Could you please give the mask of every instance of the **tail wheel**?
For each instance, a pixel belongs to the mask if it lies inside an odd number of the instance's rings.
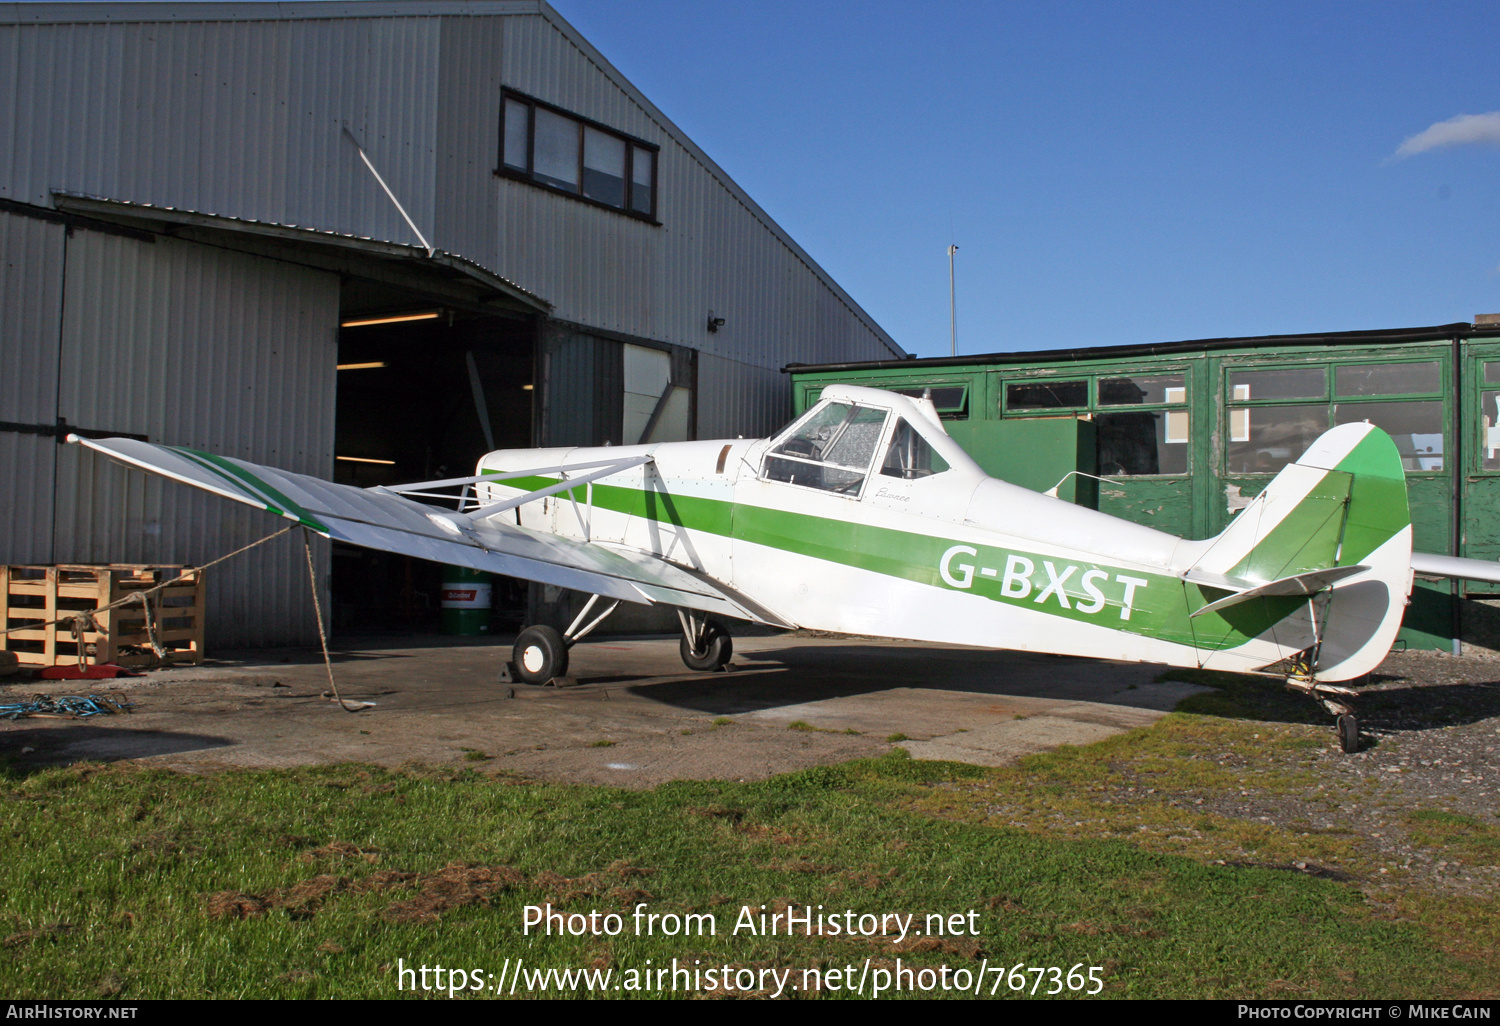
[[[1360,739],[1357,719],[1354,715],[1344,714],[1337,717],[1337,730],[1343,752],[1350,754],[1358,752]]]
[[[516,674],[521,681],[531,684],[545,684],[551,679],[565,675],[568,667],[569,655],[568,649],[559,632],[550,626],[540,625],[527,628],[520,633],[514,645],[512,658]]]
[[[730,660],[733,650],[732,639],[726,628],[715,620],[706,620],[703,625],[696,648],[690,641],[687,634],[683,634],[680,643],[681,658],[688,668],[698,671],[715,671],[723,668]]]

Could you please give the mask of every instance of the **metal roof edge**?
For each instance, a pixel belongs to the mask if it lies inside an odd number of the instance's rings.
[[[56,191],[52,194],[59,209],[107,220],[113,217],[160,220],[169,223],[264,235],[289,241],[338,246],[380,256],[395,257],[439,264],[456,271],[493,290],[544,313],[551,311],[551,303],[463,256],[440,250],[430,253],[422,247],[312,228],[83,194]]]
[[[1475,325],[1468,321],[1436,326],[1323,333],[1230,337],[1072,349],[1043,350],[884,361],[849,362],[832,364],[788,364],[781,369],[783,373],[820,373],[841,371],[998,365],[1039,362],[1075,362],[1087,360],[1216,351],[1225,349],[1268,348],[1279,345],[1330,346],[1436,341],[1475,337],[1500,337],[1500,325]]]
[[[295,20],[443,16],[474,16],[541,13],[540,0],[350,0],[309,0],[305,2],[52,2],[0,4],[0,24],[37,24]]]

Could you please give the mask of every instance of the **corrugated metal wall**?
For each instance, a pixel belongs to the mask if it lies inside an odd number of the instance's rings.
[[[488,268],[499,271],[497,238],[498,192],[494,171],[498,159],[503,29],[501,18],[446,18],[442,20],[437,119],[436,221],[433,236],[435,246],[463,255]]]
[[[0,110],[7,112],[0,144],[0,195],[47,207],[55,190],[323,229],[411,244],[417,241],[361,161],[341,127],[348,125],[419,226],[429,234],[434,221],[440,20],[435,18],[349,18],[333,20],[150,22],[0,25]]]
[[[57,360],[62,312],[64,225],[0,212],[0,335],[3,339],[3,357],[0,361],[0,420],[27,425],[54,424],[57,414]],[[56,439],[0,429],[0,507],[10,511],[0,522],[0,563],[49,562],[53,521],[52,494]]]
[[[544,330],[540,378],[544,405],[542,413],[543,436],[539,444],[546,446],[620,444],[623,413],[623,347],[621,343],[598,337],[569,326],[549,322]]]
[[[793,414],[789,380],[778,369],[756,366],[701,353],[698,362],[698,416],[697,437],[703,439],[768,436],[788,422]]]
[[[335,376],[339,287],[337,276],[264,259],[162,238],[155,243],[77,230],[69,240],[57,412],[71,423],[95,429],[148,435],[152,441],[194,447],[326,478],[332,477]],[[56,561],[201,564],[286,526],[268,514],[115,465],[78,446],[57,447]],[[234,646],[306,643],[316,636],[300,540],[291,534],[227,562],[209,577],[209,645]],[[319,575],[326,581],[329,549],[318,542]]]

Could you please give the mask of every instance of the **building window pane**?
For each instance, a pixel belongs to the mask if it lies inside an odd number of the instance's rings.
[[[1186,401],[1184,374],[1167,375],[1138,375],[1126,377],[1101,378],[1099,382],[1098,401],[1099,406],[1119,405],[1181,403]]]
[[[504,105],[504,148],[503,161],[506,166],[524,170],[528,169],[527,160],[530,106],[508,98]]]
[[[1230,401],[1237,402],[1272,399],[1321,398],[1327,395],[1326,371],[1323,367],[1265,371],[1235,370],[1230,373]]]
[[[579,124],[573,120],[538,107],[535,111],[534,177],[544,183],[576,191],[578,186],[579,160]]]
[[[1295,460],[1328,428],[1328,406],[1309,405],[1250,408],[1230,411],[1230,439],[1228,443],[1227,468],[1231,474],[1274,473]]]
[[[642,214],[651,215],[654,210],[653,190],[655,153],[633,145],[632,150],[632,178],[631,205],[632,209]]]
[[[1500,470],[1500,391],[1485,391],[1481,393],[1480,429],[1481,469],[1489,471]],[[1500,371],[1500,364],[1486,364],[1486,380],[1489,381],[1489,368],[1493,367]]]
[[[1006,386],[1006,406],[1008,411],[1076,408],[1088,406],[1088,381],[1044,381],[1013,383]]]
[[[1495,383],[1500,382],[1500,363],[1494,362],[1488,362],[1484,364],[1484,383]]]
[[[583,195],[612,206],[623,207],[625,202],[625,171],[626,143],[622,140],[587,126],[584,131],[584,160]]]
[[[892,389],[895,393],[914,398],[928,397],[938,412],[941,419],[967,419],[966,386],[934,386],[899,388]]]
[[[1335,424],[1343,424],[1367,421],[1382,429],[1393,437],[1406,470],[1443,470],[1443,402],[1439,400],[1416,402],[1386,402],[1340,403],[1335,406]]]
[[[1098,473],[1102,476],[1121,476],[1171,474],[1185,474],[1188,469],[1188,410],[1176,411],[1137,412],[1100,414],[1095,417],[1098,461]]]
[[[1434,362],[1369,365],[1340,365],[1335,367],[1335,387],[1337,396],[1422,394],[1438,392],[1441,386],[1439,363]]]
[[[501,154],[496,173],[504,177],[523,180],[655,222],[655,148],[604,125],[600,125],[507,89],[502,94]]]

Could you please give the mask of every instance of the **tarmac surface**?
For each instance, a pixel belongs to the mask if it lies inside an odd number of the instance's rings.
[[[677,638],[587,639],[571,650],[570,687],[498,683],[498,673],[510,654],[510,640],[415,637],[339,638],[333,672],[344,700],[376,704],[353,714],[323,696],[330,686],[320,653],[305,650],[226,653],[203,664],[107,681],[0,680],[0,704],[36,695],[107,695],[133,704],[129,715],[0,721],[0,757],[18,766],[123,760],[193,772],[349,762],[466,764],[540,779],[644,787],[675,779],[757,779],[800,768],[886,753],[897,743],[914,757],[996,765],[1063,744],[1083,744],[1151,723],[1199,687],[1155,681],[1163,667],[891,641],[787,635],[737,638],[730,671],[698,674],[681,665]]]

